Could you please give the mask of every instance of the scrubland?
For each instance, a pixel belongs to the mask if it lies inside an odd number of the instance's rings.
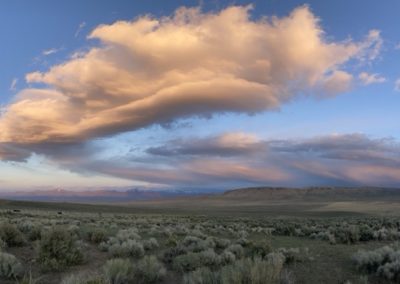
[[[79,205],[72,209],[66,205],[67,210],[51,210],[47,208],[25,208],[17,209],[5,206],[0,209],[0,283],[35,283],[92,284],[155,283],[214,284],[248,283],[400,283],[400,220],[397,216],[382,215],[330,215],[324,217],[312,216],[283,216],[257,213],[254,217],[247,214],[241,215],[184,213],[179,214],[110,212],[79,210]]]

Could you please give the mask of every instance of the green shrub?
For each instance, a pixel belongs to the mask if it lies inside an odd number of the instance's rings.
[[[159,262],[155,256],[147,256],[142,259],[138,263],[135,275],[137,280],[138,278],[141,283],[154,283],[159,281],[165,277],[166,273],[166,271],[163,265]]]
[[[132,279],[133,281],[134,273],[133,266],[129,259],[125,259],[117,258],[116,259],[112,259],[107,261],[103,267],[105,281],[109,284],[124,284],[129,283]]]
[[[23,275],[23,269],[22,265],[14,255],[2,252],[0,252],[0,278],[9,279],[15,279]]]
[[[234,245],[230,245],[226,250],[228,252],[230,252],[234,254],[237,259],[242,258],[244,255],[244,251],[243,247],[239,244],[232,244]]]
[[[143,242],[143,246],[146,251],[149,251],[155,249],[159,247],[158,241],[154,238],[149,238],[151,239],[145,240]]]
[[[187,253],[188,252],[187,249],[179,245],[168,249],[164,251],[162,261],[163,259],[163,262],[168,264],[172,263],[177,256],[183,255]]]
[[[214,268],[220,266],[223,262],[222,257],[215,253],[214,249],[208,249],[208,250],[196,253],[190,252],[186,254],[178,256],[174,259],[173,266],[175,270],[183,272],[193,271],[203,266],[214,267]]]
[[[0,251],[1,253],[2,249],[6,247],[7,246],[6,242],[1,239],[3,238],[0,238]]]
[[[386,263],[383,265],[379,266],[377,270],[377,274],[381,276],[390,280],[396,281],[396,283],[399,283],[400,281],[400,258],[398,257],[396,258],[399,258],[394,261]]]
[[[360,239],[360,234],[358,226],[352,225],[350,226],[343,226],[337,227],[333,233],[335,237],[336,242],[341,243],[348,244],[352,244],[358,242]]]
[[[284,269],[280,274],[280,284],[292,284],[296,283],[295,278],[293,272],[286,269]],[[365,283],[367,283],[366,281]]]
[[[139,241],[129,239],[121,243],[116,243],[110,246],[109,248],[109,252],[115,257],[130,257],[139,258],[143,256],[144,254],[144,250],[143,246]]]
[[[83,255],[80,250],[77,244],[73,238],[71,233],[62,228],[56,227],[51,230],[44,235],[40,243],[39,254],[39,262],[42,266],[44,270],[58,271],[63,269],[66,267],[82,263],[83,261]]]
[[[102,278],[85,273],[79,273],[75,274],[69,275],[62,279],[61,284],[106,284],[106,283]]]
[[[390,246],[385,246],[381,248],[375,250],[369,251],[360,251],[353,255],[353,260],[359,270],[364,271],[370,273],[376,274],[384,278],[391,280],[396,281],[396,283],[400,282],[400,248],[397,244]]]
[[[366,224],[362,224],[359,228],[360,234],[360,241],[366,241],[373,240],[374,238],[374,232],[372,228]]]
[[[182,255],[176,257],[173,262],[173,268],[178,271],[183,272],[193,271],[198,268],[202,266],[200,253],[197,253],[189,252],[189,253]]]
[[[212,282],[208,283],[235,284],[262,284],[269,283],[267,284],[279,283],[280,279],[280,274],[282,270],[284,261],[284,257],[280,254],[270,254],[267,256],[267,260],[263,260],[260,258],[253,258],[255,259],[248,258],[242,259],[232,264],[223,267],[218,274],[212,274],[214,277],[218,275],[219,279],[212,278]]]
[[[258,257],[265,258],[268,254],[272,252],[272,248],[270,243],[266,241],[262,241],[264,242],[259,242],[253,243],[250,247],[250,255],[253,257]]]
[[[17,284],[40,284],[39,280],[41,279],[39,278],[33,278],[32,273],[30,272],[26,274],[25,274],[21,280],[17,281]]]
[[[223,251],[220,256],[222,266],[223,265],[230,264],[234,262],[236,259],[235,255],[231,252],[227,251]]]
[[[40,227],[39,226],[35,226],[33,227],[32,227],[30,231],[27,234],[29,240],[31,241],[40,240],[41,238],[42,232]]]
[[[181,245],[184,247],[189,251],[194,252],[198,252],[206,250],[209,248],[213,247],[216,245],[210,240],[204,240],[198,237],[194,236],[187,236],[182,240]]]
[[[87,233],[87,238],[91,243],[98,244],[107,240],[107,234],[105,230],[98,228],[95,229],[89,230]]]
[[[220,284],[221,282],[219,272],[212,271],[208,268],[204,267],[202,267],[190,273],[184,275],[183,282],[183,284]]]
[[[217,238],[213,241],[215,241],[216,248],[220,249],[224,249],[228,247],[231,243],[230,240],[227,239]]]
[[[295,248],[282,248],[278,249],[279,254],[280,252],[285,258],[285,263],[289,263],[298,262],[304,261],[308,256],[308,248],[301,248],[303,249]]]
[[[16,247],[21,246],[25,244],[25,240],[23,235],[22,233],[17,227],[13,225],[8,223],[5,223],[0,226],[0,236],[3,241],[10,247]]]

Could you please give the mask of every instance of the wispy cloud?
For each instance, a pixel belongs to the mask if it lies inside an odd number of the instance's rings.
[[[74,35],[75,38],[77,38],[81,32],[86,26],[86,22],[81,22],[78,27]]]
[[[9,90],[12,91],[16,91],[16,87],[18,82],[18,79],[17,78],[13,78],[13,79],[10,85]]]
[[[127,156],[111,161],[88,163],[87,167],[94,171],[119,177],[159,184],[181,186],[193,184],[201,184],[206,187],[211,186],[232,186],[232,182],[238,185],[290,185],[294,186],[305,185],[330,185],[334,184],[353,185],[397,186],[400,181],[400,142],[391,138],[372,139],[364,134],[336,134],[305,139],[265,140],[259,139],[238,145],[222,144],[218,142],[224,139],[228,134],[218,136],[173,140],[163,145],[147,149],[147,158],[141,158],[139,163],[133,162],[138,160],[138,156]]]
[[[359,74],[359,79],[363,85],[367,85],[386,82],[386,78],[376,73],[372,74],[370,74],[366,72],[363,72]]]
[[[51,48],[43,50],[40,55],[37,56],[33,58],[33,63],[36,64],[41,64],[46,65],[48,64],[47,59],[48,61],[47,57],[49,57],[55,54],[56,54],[62,50],[63,50],[63,47],[59,47],[61,48]]]
[[[398,78],[395,82],[394,90],[398,92],[400,92],[400,78]]]
[[[52,49],[43,50],[42,53],[43,56],[48,56],[56,53],[60,51],[62,49],[60,48],[50,48]]]

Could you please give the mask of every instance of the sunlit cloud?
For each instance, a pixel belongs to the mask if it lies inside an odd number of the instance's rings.
[[[117,177],[168,186],[188,187],[192,186],[215,187],[258,185],[275,185],[298,186],[342,184],[347,185],[361,185],[394,186],[400,182],[400,175],[396,175],[400,164],[400,142],[391,138],[375,139],[362,134],[337,134],[304,139],[271,140],[255,139],[248,140],[243,144],[219,143],[231,135],[226,133],[219,136],[202,137],[173,140],[159,146],[143,149],[143,153],[126,155],[107,161],[93,159],[84,164],[84,168],[88,172],[92,171]],[[251,134],[240,133],[241,137],[256,137]],[[239,134],[233,132],[231,137]]]
[[[302,6],[283,17],[252,17],[252,6],[232,6],[217,12],[203,12],[198,8],[179,8],[173,15],[163,17],[143,16],[131,21],[121,21],[96,27],[87,38],[96,42],[80,50],[60,64],[52,66],[46,72],[38,71],[25,75],[29,87],[18,92],[10,103],[2,108],[0,119],[0,160],[23,164],[35,155],[44,159],[49,164],[74,174],[99,175],[126,181],[169,187],[182,187],[202,184],[205,188],[245,185],[309,185],[310,181],[314,184],[379,184],[391,185],[400,182],[396,175],[400,164],[398,142],[390,139],[374,139],[360,134],[324,136],[306,139],[266,140],[247,132],[226,132],[203,137],[187,136],[147,147],[143,146],[132,153],[104,158],[105,146],[95,142],[100,139],[157,125],[166,125],[189,118],[197,117],[208,119],[215,115],[227,113],[252,114],[277,110],[298,97],[330,98],[349,91],[357,80],[365,85],[386,81],[380,74],[362,72],[358,76],[350,72],[354,66],[364,66],[379,57],[383,42],[379,30],[371,30],[360,40],[332,40],[323,30],[319,20],[307,6]],[[42,56],[50,56],[59,50],[44,50]],[[79,35],[86,24],[82,22],[74,36]],[[400,81],[395,87],[400,91]]]
[[[203,13],[197,8],[180,8],[170,17],[157,18],[145,16],[131,22],[120,21],[110,25],[102,25],[93,30],[88,38],[99,39],[102,45],[92,48],[82,56],[52,67],[47,73],[35,72],[26,75],[29,84],[39,83],[48,85],[45,89],[26,89],[19,93],[0,120],[0,141],[27,144],[53,141],[62,142],[77,142],[139,129],[150,125],[167,123],[185,117],[199,116],[208,117],[216,113],[231,112],[251,114],[276,109],[300,94],[330,96],[346,91],[350,86],[353,76],[343,69],[350,60],[372,60],[376,58],[381,42],[378,30],[373,30],[360,42],[349,41],[335,42],[326,40],[318,19],[307,6],[298,7],[289,16],[281,18],[276,17],[253,20],[250,15],[251,6],[233,6],[216,13]]]
[[[366,72],[361,72],[358,77],[361,82],[363,85],[367,85],[386,82],[386,78],[376,73],[372,74],[370,74]]]

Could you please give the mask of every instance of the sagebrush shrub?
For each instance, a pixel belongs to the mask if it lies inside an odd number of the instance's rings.
[[[139,282],[144,283],[154,283],[159,281],[164,278],[166,274],[166,270],[162,264],[158,260],[155,256],[146,256],[138,262],[135,275]]]
[[[0,227],[0,236],[3,241],[10,247],[14,247],[21,246],[25,244],[25,240],[23,235],[22,233],[15,225],[7,223],[3,223]]]
[[[216,248],[220,249],[224,249],[228,247],[231,243],[230,240],[221,238],[215,238],[214,240]]]
[[[108,284],[124,284],[129,283],[129,281],[133,280],[134,275],[134,271],[133,266],[130,260],[126,259],[116,258],[117,259],[112,259],[107,261],[103,267],[104,277],[107,283]]]
[[[200,253],[196,253],[190,252],[189,253],[182,255],[177,256],[173,261],[173,268],[178,271],[183,272],[193,271],[198,268],[202,266]]]
[[[72,274],[67,276],[62,279],[61,284],[106,284],[106,282],[101,278],[97,276],[93,276],[89,274],[85,273],[79,273],[75,274]]]
[[[3,252],[0,252],[0,278],[9,279],[15,279],[19,277],[23,274],[23,269],[22,265],[19,261],[14,255]]]
[[[107,232],[103,229],[98,228],[90,230],[87,233],[87,240],[95,244],[98,244],[102,242],[106,241],[107,237]]]
[[[211,271],[209,268],[205,267],[201,267],[190,273],[184,275],[183,282],[183,284],[219,284],[220,282],[220,276],[218,271]]]
[[[121,243],[116,243],[112,245],[109,247],[109,251],[113,256],[118,257],[128,257],[139,258],[143,256],[144,254],[144,250],[143,245],[139,242],[135,240],[127,239],[129,240],[124,241]]]
[[[373,273],[385,278],[398,282],[400,281],[400,248],[397,244],[390,246],[386,246],[370,251],[360,251],[353,255],[353,260],[359,270],[364,271],[369,273]]]
[[[174,259],[178,256],[186,254],[189,251],[184,247],[179,245],[168,249],[164,251],[163,256],[162,258],[163,262],[168,264],[172,263]]]
[[[152,250],[158,248],[159,246],[158,242],[155,238],[151,238],[147,240],[144,240],[143,242],[143,246],[146,251]]]
[[[250,247],[250,255],[253,257],[258,257],[265,258],[268,254],[272,252],[272,248],[270,243],[266,241],[261,241],[263,242],[259,242],[253,243]]]
[[[279,248],[278,251],[280,253],[285,257],[285,262],[287,263],[300,262],[305,260],[308,256],[308,248],[301,248],[303,249],[297,248]]]
[[[39,257],[38,259],[42,266],[44,270],[52,270],[56,271],[64,269],[66,267],[82,263],[84,259],[83,254],[75,241],[72,236],[71,233],[60,227],[55,227],[44,235],[40,243],[39,253]]]
[[[30,229],[30,230],[27,234],[29,240],[31,241],[40,240],[42,235],[42,231],[40,227],[39,226],[35,226]]]
[[[341,243],[348,244],[352,244],[358,242],[360,239],[360,234],[358,226],[352,225],[350,226],[343,226],[337,227],[333,233],[335,237],[336,242]]]
[[[211,270],[208,268],[202,267],[184,276],[184,284],[268,284],[279,283],[284,260],[282,254],[271,256],[269,260],[263,260],[260,258],[250,259],[252,258],[247,258],[236,261],[230,265],[224,266],[219,270]]]
[[[234,254],[237,259],[242,258],[244,255],[244,248],[239,244],[232,244],[234,245],[230,245],[226,250],[228,252],[230,252]]]
[[[1,253],[2,249],[6,247],[7,246],[6,242],[1,239],[3,238],[0,238],[0,251]]]
[[[231,252],[227,251],[224,251],[220,254],[221,264],[224,265],[233,263],[236,259],[235,255]]]

